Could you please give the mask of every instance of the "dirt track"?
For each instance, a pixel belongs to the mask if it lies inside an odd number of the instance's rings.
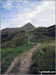
[[[29,72],[29,68],[31,64],[32,57],[33,53],[37,48],[38,47],[41,45],[39,44],[37,45],[33,48],[27,52],[26,51],[26,55],[22,57],[20,61],[20,65],[18,65],[19,63],[17,65],[15,71],[13,71],[13,74],[28,74]],[[5,74],[11,73],[9,72],[11,71],[13,67],[16,63],[18,59],[17,58],[12,62],[11,66],[10,66]],[[17,71],[16,72],[16,70],[17,70]]]

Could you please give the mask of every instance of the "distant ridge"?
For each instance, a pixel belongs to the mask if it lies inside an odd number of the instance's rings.
[[[4,33],[5,32],[11,32],[20,31],[24,31],[22,30],[26,31],[31,30],[36,28],[30,23],[28,23],[23,26],[19,28],[20,27],[16,28],[7,28],[0,30]]]

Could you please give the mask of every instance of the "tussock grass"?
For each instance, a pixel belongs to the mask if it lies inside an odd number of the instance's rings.
[[[24,45],[13,48],[6,48],[1,50],[1,65],[2,63],[1,69],[2,74],[3,73],[7,70],[14,58],[18,56],[22,53],[31,49],[32,47],[32,43],[28,43],[24,44]]]
[[[31,71],[30,73],[32,74],[36,74],[40,72],[38,71],[54,71],[55,69],[55,46],[54,42],[49,43],[51,42],[47,43],[42,43],[38,49],[34,52],[32,59],[32,64],[30,68],[30,72]]]

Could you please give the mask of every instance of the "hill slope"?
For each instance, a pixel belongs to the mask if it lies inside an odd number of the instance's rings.
[[[52,58],[52,56],[55,56],[54,53],[55,53],[54,49],[55,45],[53,44],[55,35],[55,24],[54,26],[46,27],[39,27],[31,30],[31,27],[29,32],[28,30],[24,31],[26,30],[22,30],[19,28],[15,28],[3,29],[1,32],[1,43],[2,41],[1,45],[2,49],[0,50],[2,51],[1,54],[2,62],[1,60],[2,64],[1,63],[2,67],[1,69],[2,73],[3,73],[7,70],[11,63],[14,59],[16,57],[22,54],[20,53],[23,53],[25,55],[24,53],[28,50],[29,50],[37,44],[39,43],[43,43],[41,45],[41,47],[38,48],[40,49],[37,49],[35,56],[34,54],[33,57],[34,59],[31,58],[33,63],[34,61],[36,62],[31,64],[34,64],[29,68],[31,69],[31,73],[35,73],[39,70],[36,69],[40,67],[40,70],[44,67],[45,68],[46,68],[44,64],[45,64],[46,62],[47,64],[50,59],[49,57],[48,61],[45,57],[46,55],[48,57],[50,55],[54,63],[54,57]],[[24,27],[29,28],[27,27],[28,25],[28,24],[22,27],[22,29],[26,28]],[[50,64],[52,64],[52,65],[48,66],[50,67],[53,67],[52,60],[51,62],[50,60]],[[46,60],[42,59],[41,57],[42,57],[43,55]],[[40,53],[40,56],[41,59],[39,61],[39,55]],[[15,68],[17,69],[15,70],[16,72],[18,68],[19,71],[18,67]],[[50,42],[51,45],[50,46],[48,45]],[[16,65],[17,66],[18,66],[19,63]],[[35,65],[36,63],[36,67],[35,69]],[[43,46],[42,45],[45,47],[41,48],[42,47]],[[42,62],[41,64],[40,61],[42,61]],[[39,51],[41,52],[39,53],[38,51]],[[45,61],[43,62],[42,60],[43,60]],[[52,68],[48,69],[50,70]],[[36,55],[36,60],[35,58]],[[40,64],[39,66],[37,65]],[[42,66],[43,64],[43,67],[41,67]],[[45,52],[46,51],[48,52]],[[24,63],[25,65],[25,62]],[[37,63],[38,62],[40,63]]]
[[[29,40],[34,42],[37,41],[35,42],[40,41],[46,40],[49,39],[53,40],[51,39],[55,37],[55,25],[48,27],[41,27],[35,28],[31,23],[27,23],[27,24],[20,28],[7,28],[2,30],[1,33],[1,39],[2,37],[1,41],[2,45],[1,46],[2,48],[7,47],[15,47],[23,44],[29,41]]]

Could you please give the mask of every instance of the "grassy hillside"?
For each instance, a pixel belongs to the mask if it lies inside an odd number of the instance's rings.
[[[8,36],[6,32],[6,34],[2,34],[4,35],[0,37],[2,38],[1,41],[1,47],[4,48],[11,47],[9,48],[19,46],[27,42],[27,40],[25,36],[25,32],[24,32],[16,31],[18,32],[8,33]]]
[[[34,36],[30,39],[32,42],[41,42],[50,41],[51,39],[51,41],[55,39],[55,25],[48,27],[39,27],[35,29],[35,30],[30,32],[30,35]]]
[[[32,26],[30,23],[31,26],[29,26],[30,28],[31,30],[28,31],[21,30],[18,28],[14,28],[10,29],[12,28],[7,29],[3,29],[1,32],[1,49],[2,47],[1,52],[1,61],[2,59],[1,64],[1,70],[3,74],[8,68],[15,57],[20,56],[20,54],[25,52],[26,51],[30,50],[32,47],[33,46],[32,43],[34,44],[37,43],[35,44],[40,43],[41,43],[40,48],[39,46],[39,50],[38,48],[34,53],[33,57],[32,58],[32,64],[30,68],[31,72],[30,70],[30,73],[37,73],[42,70],[56,70],[54,69],[55,63],[54,61],[55,57],[55,53],[54,55],[55,51],[55,47],[53,46],[55,46],[54,42],[55,38],[55,24],[54,26],[46,27],[39,27],[35,29],[34,27],[32,27]],[[24,25],[22,29],[25,29],[25,27]],[[26,30],[27,30],[28,25],[27,27],[26,25]],[[34,29],[31,29],[31,27],[33,28]]]
[[[24,45],[13,48],[6,48],[1,50],[1,59],[2,63],[1,61],[2,66],[1,64],[1,70],[3,74],[8,68],[8,67],[11,63],[14,58],[18,56],[22,53],[26,51],[31,49],[33,47],[31,43],[28,43],[24,44]]]
[[[46,41],[50,39],[53,40],[55,36],[55,25],[48,27],[43,27],[33,28],[35,27],[31,24],[29,23],[27,24],[21,28],[11,28],[3,29],[1,32],[1,39],[2,37],[1,42],[1,46],[2,48],[9,47],[14,47],[19,46],[27,42],[28,42],[28,38],[30,42],[41,42]],[[29,28],[25,30],[27,31],[21,29],[24,29],[27,28]]]
[[[46,43],[42,43],[39,48],[35,51],[33,56],[32,59],[32,64],[30,68],[30,73],[32,74],[36,74],[40,72],[41,71],[54,71],[55,69],[55,43],[53,42],[48,43],[44,42]]]

